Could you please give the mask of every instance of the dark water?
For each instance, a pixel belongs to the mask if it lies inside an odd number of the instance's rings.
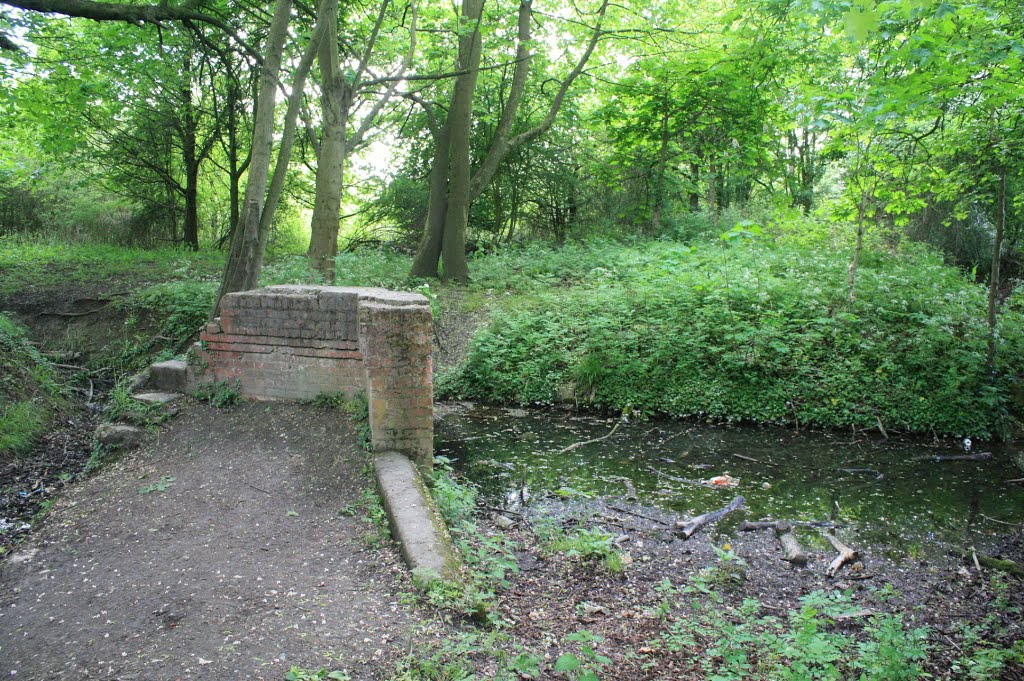
[[[513,507],[545,495],[626,497],[632,484],[640,503],[690,516],[719,508],[740,493],[747,499],[747,519],[827,520],[838,503],[838,519],[847,524],[861,545],[894,557],[933,555],[999,535],[1024,522],[1024,485],[1005,482],[1024,475],[1015,461],[1022,451],[976,441],[973,452],[994,452],[991,461],[936,462],[919,457],[964,454],[954,441],[939,446],[881,442],[863,435],[808,433],[783,429],[662,422],[622,423],[614,434],[603,441],[561,452],[567,445],[607,435],[617,420],[571,414],[448,404],[438,410],[444,415],[436,425],[436,453],[453,459],[455,467],[480,486],[485,497],[496,506]],[[739,479],[733,488],[713,488],[700,483],[723,473]]]

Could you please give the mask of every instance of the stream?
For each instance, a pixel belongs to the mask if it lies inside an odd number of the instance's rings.
[[[738,494],[746,497],[746,520],[827,521],[835,509],[860,548],[891,558],[936,558],[965,546],[985,546],[986,539],[1003,535],[1024,523],[1024,485],[1005,482],[1024,476],[1019,466],[1024,454],[1018,445],[975,441],[972,453],[993,452],[992,458],[980,461],[936,461],[933,457],[965,454],[950,438],[935,447],[923,440],[914,442],[884,441],[876,434],[825,433],[776,427],[732,426],[673,421],[640,421],[622,424],[607,439],[566,450],[572,444],[607,436],[619,420],[566,412],[487,407],[468,403],[438,404],[435,437],[435,454],[449,458],[454,468],[479,486],[483,498],[491,505],[513,509],[541,498],[583,499],[601,497],[625,501],[635,489],[636,503],[689,517],[720,508]],[[735,513],[723,520],[714,532],[730,537],[745,514]],[[710,478],[726,475],[737,479],[734,488],[708,485]]]

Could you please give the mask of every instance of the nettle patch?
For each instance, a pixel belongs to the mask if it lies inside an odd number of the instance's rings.
[[[540,295],[527,306],[495,313],[490,324],[475,334],[466,363],[440,383],[445,395],[523,404],[549,404],[570,394],[577,403],[593,407],[717,419],[897,430],[964,435],[990,435],[1005,426],[1019,367],[1024,365],[1024,317],[1018,305],[1006,304],[1000,318],[995,378],[987,367],[986,291],[926,251],[894,256],[874,251],[862,260],[856,302],[848,301],[846,253],[820,247],[746,239],[694,247],[668,243],[650,244],[645,261],[629,258],[630,269],[595,268],[595,275],[572,289]]]

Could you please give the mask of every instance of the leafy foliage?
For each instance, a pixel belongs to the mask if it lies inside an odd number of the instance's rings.
[[[226,409],[238,404],[241,398],[240,389],[239,385],[237,381],[233,385],[223,381],[216,381],[203,384],[198,387],[194,395],[197,399],[208,402],[213,406],[219,409]]]
[[[536,294],[530,305],[500,312],[474,337],[466,364],[443,382],[445,394],[527,404],[552,404],[567,385],[574,388],[577,402],[617,410],[634,407],[669,415],[841,427],[875,428],[879,420],[891,428],[961,434],[990,434],[1003,423],[1024,352],[1021,316],[1009,305],[1000,323],[999,380],[993,385],[985,363],[984,290],[922,248],[908,248],[897,255],[874,249],[864,254],[857,302],[846,300],[846,260],[828,243],[810,244],[785,237],[785,229],[767,235],[743,226],[725,233],[719,243],[700,243],[696,248],[668,241],[620,249],[623,265],[616,266],[603,245],[596,248],[594,261],[577,251],[576,272],[596,263],[571,290]]]

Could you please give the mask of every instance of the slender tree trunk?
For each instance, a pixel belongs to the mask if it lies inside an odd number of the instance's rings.
[[[199,251],[198,222],[198,188],[199,164],[195,158],[194,149],[192,154],[185,153],[186,178],[185,191],[185,212],[183,241],[189,249],[195,251]]]
[[[862,187],[861,195],[858,207],[855,248],[852,260],[848,268],[848,277],[849,301],[852,305],[855,301],[856,296],[855,292],[857,271],[859,264],[859,260],[862,250],[865,227],[866,211],[866,190]]]
[[[718,209],[717,167],[715,164],[711,164],[708,169],[707,178],[707,191],[706,202],[709,213],[716,214]]]
[[[237,117],[237,103],[238,93],[234,81],[229,85],[228,100],[228,142],[229,186],[230,219],[228,233],[229,237],[234,234],[238,224],[240,208],[240,172],[239,167],[237,129],[238,124]]]
[[[669,140],[668,129],[669,114],[666,103],[666,109],[663,113],[661,124],[661,141],[655,175],[654,203],[651,223],[652,231],[655,235],[661,231],[662,214],[664,203],[664,183],[667,164]]]
[[[444,231],[444,222],[447,208],[449,150],[449,129],[447,123],[440,127],[435,139],[435,151],[430,173],[430,182],[428,211],[421,240],[411,270],[411,277],[433,278],[438,276],[439,265]]]
[[[501,189],[500,182],[492,182],[493,191],[494,213],[493,231],[494,235],[492,239],[492,243],[497,243],[500,239],[504,227],[503,196]]]
[[[447,202],[442,243],[443,281],[467,282],[469,276],[465,252],[465,239],[470,201],[471,166],[470,161],[470,144],[473,98],[478,77],[481,52],[481,37],[479,27],[482,10],[483,0],[463,0],[462,9],[463,25],[473,29],[460,37],[459,58],[459,70],[467,72],[456,79],[446,122],[449,134],[449,176]]]
[[[690,180],[692,187],[689,193],[689,204],[691,212],[699,212],[700,208],[700,194],[699,190],[700,176],[700,172],[699,165],[695,162],[690,162]]]
[[[198,181],[200,160],[197,139],[197,117],[195,112],[191,86],[192,66],[191,59],[186,57],[182,69],[187,80],[181,90],[182,104],[181,126],[182,144],[182,157],[185,173],[184,197],[185,201],[185,212],[183,230],[183,242],[190,250],[199,251],[198,228]]]
[[[994,377],[996,351],[998,303],[1000,276],[1002,243],[1004,236],[1006,216],[1006,170],[1004,166],[1000,170],[997,200],[997,213],[993,245],[988,295],[987,318],[989,330],[987,361],[990,372]]]
[[[327,29],[319,48],[318,61],[321,73],[321,108],[322,124],[316,174],[314,207],[311,222],[311,239],[307,254],[313,266],[329,284],[335,280],[334,258],[337,254],[337,240],[343,184],[347,119],[352,92],[340,71],[337,41],[338,0],[325,0],[321,3],[322,19]]]
[[[252,289],[258,284],[263,255],[259,235],[260,221],[262,217],[274,139],[276,91],[293,0],[277,0],[267,39],[266,51],[260,76],[260,88],[255,112],[248,179],[241,212],[212,316],[219,314],[221,298],[227,293]]]

